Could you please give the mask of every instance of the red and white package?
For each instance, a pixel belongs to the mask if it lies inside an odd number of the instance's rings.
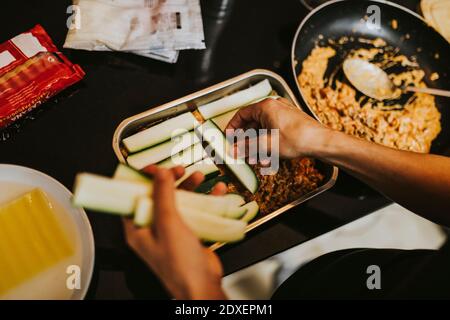
[[[5,127],[48,99],[68,87],[81,80],[85,74],[81,67],[70,62],[56,47],[42,26],[38,25],[29,31],[0,44],[0,129]]]

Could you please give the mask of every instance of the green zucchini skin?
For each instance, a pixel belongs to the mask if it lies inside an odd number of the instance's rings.
[[[191,165],[185,169],[185,174],[181,178],[177,180],[175,185],[177,186],[177,187],[187,179],[195,172],[200,172],[205,176],[205,180],[207,180],[216,176],[220,174],[220,169],[215,165],[213,160],[210,158],[205,158]]]
[[[226,184],[230,182],[231,178],[230,177],[226,175],[221,175],[223,176],[218,176],[205,181],[199,186],[195,189],[195,192],[199,193],[203,193],[207,194],[211,192],[213,188],[217,183],[222,182]]]
[[[208,120],[195,130],[198,136],[201,136],[204,141],[208,142],[210,147],[214,150],[216,154],[224,163],[227,167],[242,184],[245,187],[252,193],[256,193],[259,186],[259,181],[253,169],[242,159],[234,159],[229,155],[227,153],[229,146],[227,139],[221,130],[210,120]]]
[[[120,163],[117,167],[113,176],[114,179],[118,179],[123,180],[140,182],[147,183],[152,183],[152,178],[148,175],[141,171],[135,169],[131,167],[124,164]]]

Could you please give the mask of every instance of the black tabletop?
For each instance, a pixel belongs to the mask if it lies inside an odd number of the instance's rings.
[[[206,0],[201,2],[208,50],[182,52],[177,64],[172,65],[129,54],[63,50],[74,63],[80,64],[87,74],[83,81],[44,105],[28,119],[20,122],[19,128],[1,134],[5,139],[0,144],[0,162],[21,165],[39,170],[50,175],[71,189],[76,173],[83,171],[111,175],[117,163],[111,147],[113,131],[123,119],[255,68],[265,68],[279,73],[296,92],[290,65],[290,49],[295,30],[304,16],[308,13],[299,0],[285,0],[281,1],[259,0],[230,1]],[[387,205],[389,201],[357,180],[341,172],[336,185],[333,189],[309,201],[253,232],[241,243],[221,249],[219,253],[228,274],[341,226]],[[88,298],[152,298],[165,297],[158,282],[147,269],[127,248],[124,242],[121,222],[118,218],[88,212],[96,243],[96,260],[95,271]],[[58,47],[62,48],[67,31],[66,26],[68,1],[32,0],[26,1],[7,1],[2,4],[3,17],[0,21],[0,40],[4,41],[39,24],[43,25]],[[418,2],[402,1],[414,9]]]

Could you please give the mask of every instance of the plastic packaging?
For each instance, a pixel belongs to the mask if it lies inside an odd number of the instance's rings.
[[[174,63],[178,59],[178,50],[193,49],[204,49],[205,45],[200,5],[198,0],[74,0],[73,3],[76,7],[75,14],[79,15],[78,19],[73,19],[73,23],[70,27],[64,47],[68,48],[95,51],[119,51],[130,52],[168,62]]]
[[[79,81],[84,77],[85,73],[79,66],[71,63],[56,47],[42,26],[38,25],[29,31],[0,44],[0,129],[5,127],[61,91]]]

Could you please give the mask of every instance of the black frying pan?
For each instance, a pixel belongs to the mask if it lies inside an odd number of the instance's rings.
[[[312,11],[302,22],[298,29],[294,39],[292,50],[292,65],[295,78],[301,71],[302,61],[307,58],[311,51],[316,45],[328,45],[328,38],[339,39],[344,36],[357,38],[361,37],[372,39],[379,37],[383,39],[392,47],[399,48],[401,53],[409,57],[415,56],[420,66],[426,73],[426,86],[450,90],[450,44],[436,31],[431,27],[417,14],[403,7],[387,1],[349,0],[337,0],[325,4]],[[431,153],[450,155],[450,99],[436,97],[436,103],[442,115],[441,123],[442,127],[441,133],[433,143]],[[330,62],[327,71],[328,75],[339,70],[342,63],[350,50],[363,45],[355,40],[337,48],[338,53]],[[361,19],[367,16],[367,10],[370,5],[377,5],[380,9],[380,29],[370,28],[365,23],[361,23]],[[436,81],[429,81],[429,76],[434,72],[439,72],[440,78]],[[395,19],[398,23],[398,28],[394,29],[391,23]],[[303,105],[307,104],[302,95]],[[436,60],[436,54],[440,56]],[[308,105],[309,110],[314,113]],[[409,38],[405,35],[409,34]]]

